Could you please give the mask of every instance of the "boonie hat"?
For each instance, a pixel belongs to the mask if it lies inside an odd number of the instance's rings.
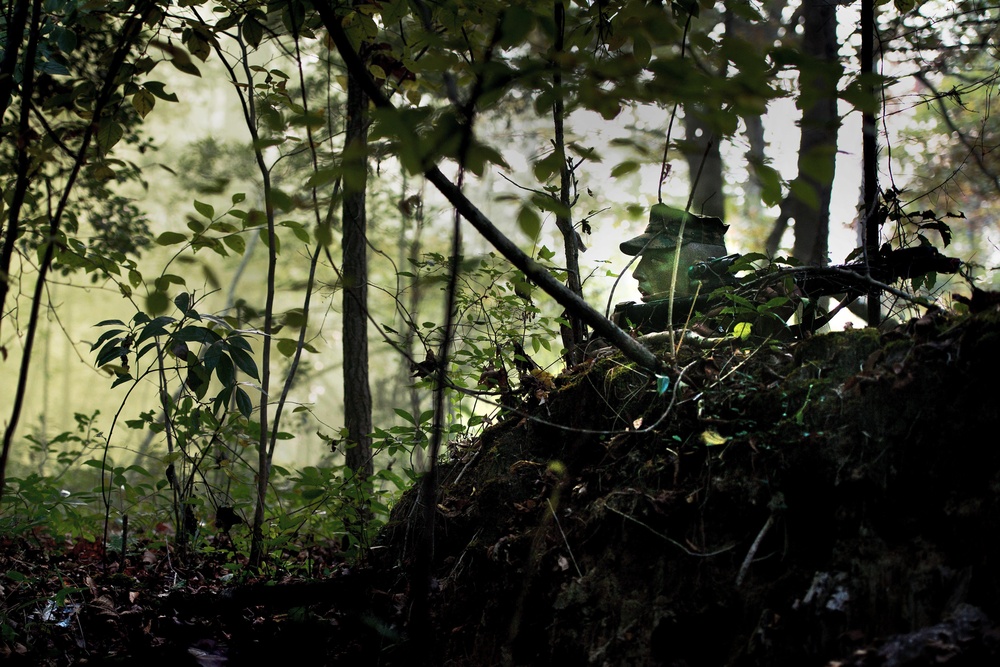
[[[718,217],[696,215],[664,204],[656,204],[651,208],[649,222],[643,234],[620,243],[620,250],[627,255],[636,255],[648,250],[666,250],[675,248],[682,220],[684,224],[683,244],[696,243],[725,246],[724,236],[729,227]]]

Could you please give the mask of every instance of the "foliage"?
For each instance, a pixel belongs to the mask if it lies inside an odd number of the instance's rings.
[[[679,144],[658,128],[596,146],[572,114],[617,122],[637,107],[697,106],[717,138],[733,137],[778,98],[794,94],[800,109],[811,104],[809,80],[847,78],[838,95],[857,109],[873,109],[869,75],[851,75],[848,60],[825,63],[806,57],[794,39],[750,41],[754,26],[769,32],[785,7],[729,2],[721,17],[696,3],[599,2],[559,3],[342,3],[273,1],[247,4],[46,2],[28,22],[23,42],[11,27],[3,49],[19,94],[4,111],[0,148],[5,291],[30,274],[37,277],[31,316],[20,315],[21,294],[2,304],[2,320],[35,332],[49,264],[64,277],[106,284],[133,306],[130,318],[101,320],[92,358],[123,398],[105,436],[92,416],[78,418],[78,430],[47,440],[26,438],[48,468],[54,459],[61,472],[10,475],[3,501],[31,528],[52,511],[60,527],[95,535],[94,516],[105,519],[102,540],[127,542],[127,516],[136,533],[167,511],[176,544],[221,550],[228,535],[232,570],[242,566],[251,540],[275,571],[292,567],[305,535],[338,535],[352,554],[369,543],[395,499],[421,472],[420,459],[435,434],[461,444],[526,395],[544,403],[573,313],[556,313],[529,276],[493,252],[460,258],[456,277],[438,227],[406,247],[403,229],[416,196],[406,180],[398,196],[380,192],[374,249],[383,267],[371,275],[400,316],[377,304],[367,313],[399,355],[409,385],[447,391],[448,409],[437,415],[416,401],[382,408],[388,419],[373,428],[378,466],[370,479],[354,475],[343,463],[349,437],[305,401],[295,410],[331,449],[329,455],[296,471],[272,464],[276,444],[294,437],[285,409],[302,380],[300,365],[337,326],[316,324],[315,284],[329,286],[328,298],[346,287],[333,253],[340,241],[342,192],[365,182],[360,175],[398,169],[409,180],[441,165],[457,168],[457,182],[507,172],[517,190],[492,193],[532,251],[531,264],[560,283],[571,281],[574,266],[540,243],[546,221],[555,218],[565,239],[590,230],[590,216],[573,220],[578,197],[605,184],[586,182],[582,167],[607,160],[610,179],[623,183]],[[200,141],[170,166],[193,201],[152,234],[145,212],[122,193],[151,179],[144,161],[155,148],[142,134],[143,121],[178,99],[163,70],[197,79],[210,62],[223,68],[246,124],[242,142]],[[390,100],[373,108],[367,153],[344,144],[344,66]],[[231,259],[250,264],[258,241],[267,251],[267,276],[217,309],[210,291],[220,289]],[[937,214],[916,217],[890,205],[885,208],[899,246],[948,230]],[[739,323],[780,318],[788,297],[779,293],[757,302],[729,292],[726,314]],[[778,203],[791,186],[763,158],[750,162],[766,204]],[[510,115],[541,128],[521,147],[497,128]],[[430,301],[455,277],[455,331]],[[450,335],[456,340],[443,376],[436,373],[434,353]],[[226,195],[233,186],[230,172],[253,182],[257,192]],[[137,437],[148,438],[134,463],[117,456]],[[513,173],[514,148],[528,153],[526,173]],[[198,289],[187,269],[197,263],[205,270],[205,289]],[[156,390],[149,405],[131,402],[150,383]],[[386,269],[391,247],[398,242],[400,268]],[[359,70],[338,38],[341,33],[362,62]],[[734,17],[748,24],[747,31],[722,29]],[[172,253],[161,271],[147,258]]]

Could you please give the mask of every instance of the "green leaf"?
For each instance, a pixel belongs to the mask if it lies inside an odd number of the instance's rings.
[[[521,46],[534,26],[534,15],[525,7],[513,3],[508,5],[502,15],[502,20],[500,28],[500,44],[505,47]]]
[[[255,380],[259,380],[258,370],[255,362],[249,354],[236,346],[230,345],[230,354],[237,367],[246,374]],[[231,338],[226,342],[231,342]]]
[[[238,410],[245,418],[249,418],[253,410],[253,406],[249,396],[241,387],[236,387],[236,402]]]
[[[155,241],[157,245],[166,246],[186,242],[188,239],[186,235],[181,233],[168,231],[160,234]]]
[[[205,62],[211,53],[211,46],[204,38],[196,33],[192,33],[186,44],[190,53],[194,56]]]
[[[781,200],[781,179],[777,170],[758,161],[751,161],[750,166],[754,173],[761,188],[761,199],[766,206],[776,206],[780,204]]]
[[[195,64],[188,60],[175,58],[169,61],[175,68],[184,73],[194,76],[199,77],[201,76],[200,71]]]
[[[105,119],[101,124],[97,132],[96,139],[99,148],[102,154],[107,154],[113,146],[121,140],[124,135],[124,130],[120,124],[109,119]]]
[[[230,235],[222,238],[223,243],[231,249],[239,254],[244,254],[246,246],[244,239],[238,235]]]
[[[656,375],[657,385],[657,393],[660,395],[664,394],[668,389],[670,385],[670,379],[668,376]]]
[[[174,284],[182,286],[186,285],[185,280],[183,277],[173,274],[167,274],[165,273],[158,277],[154,282],[156,289],[166,292],[171,284]]]
[[[195,199],[193,203],[196,210],[203,216],[210,220],[214,220],[214,207],[206,203],[201,202]]]
[[[395,413],[406,421],[416,426],[417,424],[416,420],[410,413],[405,410],[398,408],[394,408]]]
[[[639,164],[633,160],[626,160],[614,166],[611,171],[611,178],[617,178],[626,175],[635,171],[639,168]]]
[[[270,242],[271,236],[266,228],[261,228],[258,234],[259,238],[264,243],[265,247],[270,247]],[[275,253],[276,255],[280,254],[280,249],[281,245],[279,236],[275,233],[273,236],[275,248]]]
[[[522,205],[518,213],[517,222],[520,228],[527,236],[533,240],[537,239],[541,230],[541,219],[534,207],[527,205]]]
[[[147,339],[156,336],[166,333],[166,326],[177,321],[173,318],[168,316],[159,316],[147,323],[143,328],[136,340],[137,345]],[[165,294],[163,296],[167,303],[164,307],[164,310],[170,305]]]
[[[241,27],[241,33],[244,40],[252,47],[257,48],[259,45],[263,36],[263,27],[261,23],[257,21],[251,13],[245,17]]]
[[[235,368],[232,361],[229,356],[219,353],[216,359],[215,373],[220,382],[225,386],[230,386],[236,383]]]
[[[279,353],[286,357],[292,357],[297,349],[297,341],[289,338],[282,338],[277,341],[276,346]]]
[[[132,103],[133,107],[137,112],[141,118],[145,118],[150,111],[155,107],[155,97],[150,91],[145,88],[139,88],[141,89],[132,96]]]
[[[96,362],[97,367],[102,367],[113,361],[117,361],[125,351],[118,345],[118,341],[116,340],[105,346],[98,355]]]
[[[165,87],[165,83],[157,81],[148,81],[143,84],[145,89],[151,93],[156,97],[165,101],[172,102],[178,102],[178,96],[174,93],[166,93],[164,89]]]
[[[55,27],[52,32],[56,37],[56,42],[60,50],[66,54],[72,53],[76,49],[78,42],[76,33],[72,30],[60,27]]]
[[[169,298],[163,291],[155,290],[148,295],[146,307],[147,311],[152,314],[157,314],[165,312],[169,308],[170,302]]]
[[[650,42],[642,36],[638,34],[634,34],[632,38],[633,54],[637,64],[643,67],[649,64],[652,54],[652,48]]]

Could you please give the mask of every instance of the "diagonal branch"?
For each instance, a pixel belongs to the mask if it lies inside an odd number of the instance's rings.
[[[575,294],[554,277],[541,265],[525,253],[493,224],[435,164],[424,168],[424,175],[474,228],[512,264],[571,313],[576,315],[597,333],[644,369],[654,374],[662,373],[665,367],[663,361]],[[322,21],[348,69],[355,73],[373,103],[380,109],[396,110],[394,106],[372,79],[341,25],[332,6],[323,0],[314,5]]]

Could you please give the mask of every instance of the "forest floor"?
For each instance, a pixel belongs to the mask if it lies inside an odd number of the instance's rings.
[[[818,335],[789,344],[683,346],[666,378],[652,379],[615,354],[601,355],[555,378],[539,377],[522,404],[441,465],[428,610],[409,616],[420,564],[418,491],[407,492],[362,563],[343,564],[334,545],[309,553],[331,575],[320,581],[230,582],[221,548],[181,559],[164,548],[136,551],[107,568],[97,545],[37,535],[0,540],[0,599],[10,626],[0,638],[0,658],[15,664],[265,664],[294,658],[297,664],[575,665],[760,666],[803,665],[1000,665],[1000,449],[997,445],[1000,312],[994,307],[971,316],[937,312],[881,332],[863,329]]]

